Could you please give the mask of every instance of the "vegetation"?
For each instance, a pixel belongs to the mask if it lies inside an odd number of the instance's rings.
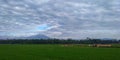
[[[79,40],[67,39],[7,39],[5,40],[1,39],[0,42],[0,60],[119,60],[120,52],[120,40],[108,40],[92,39]],[[106,44],[111,45],[112,43],[112,46],[110,47],[91,47],[91,45],[96,45],[99,44],[104,44],[102,45]]]
[[[66,47],[59,44],[59,45],[54,44],[52,45],[48,44],[36,45],[38,44],[31,45],[33,44],[28,45],[26,44],[22,45],[14,44],[16,45],[11,44],[13,45],[8,44],[10,45],[3,44],[5,45],[0,45],[0,60],[120,60],[120,48],[100,48],[86,47],[82,47],[78,45],[68,46],[66,46]]]
[[[120,40],[108,40],[94,39],[88,39],[80,40],[66,39],[7,39],[5,40],[0,40],[0,44],[116,44],[120,43]]]

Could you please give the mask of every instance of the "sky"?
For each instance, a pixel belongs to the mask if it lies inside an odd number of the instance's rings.
[[[41,34],[48,36],[52,38],[67,38],[82,39],[87,37],[94,38],[115,38],[120,39],[120,0],[0,0],[0,36],[14,36],[18,37],[25,36],[30,36],[34,35]]]

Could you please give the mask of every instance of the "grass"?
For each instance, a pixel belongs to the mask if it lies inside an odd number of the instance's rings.
[[[99,48],[87,47],[71,46],[67,47],[63,47],[60,45],[0,45],[0,60],[120,60],[120,48]]]

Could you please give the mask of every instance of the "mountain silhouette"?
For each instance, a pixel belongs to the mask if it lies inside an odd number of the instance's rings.
[[[26,39],[49,39],[49,37],[41,34],[37,34],[39,35],[28,36],[30,37],[23,37]]]
[[[49,39],[49,37],[41,34],[36,34],[38,35],[34,35],[26,37],[19,37],[7,36],[0,36],[0,39]]]

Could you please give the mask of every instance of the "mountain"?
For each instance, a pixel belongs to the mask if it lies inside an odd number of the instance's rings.
[[[109,38],[104,38],[102,39],[100,40],[115,40],[117,39]]]
[[[14,37],[6,36],[0,36],[0,39],[14,39]]]
[[[24,37],[24,39],[49,39],[49,37],[41,34],[37,34],[39,35],[28,36],[30,37]],[[21,38],[22,38],[22,37],[21,36]]]
[[[39,35],[35,35],[27,37],[19,37],[7,36],[0,36],[0,39],[49,39],[49,37],[41,34],[37,34]]]

